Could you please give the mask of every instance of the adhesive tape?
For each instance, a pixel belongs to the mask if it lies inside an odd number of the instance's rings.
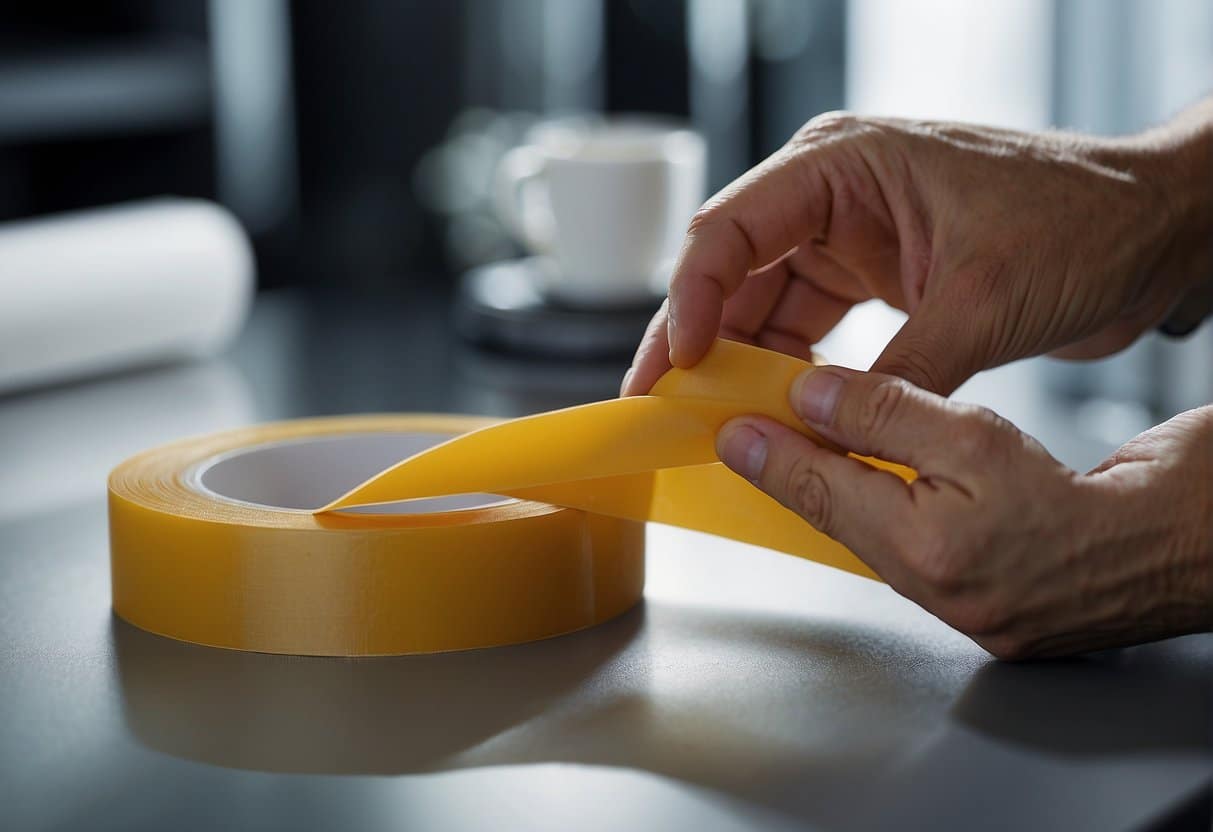
[[[720,340],[695,369],[668,371],[649,396],[602,402],[497,424],[467,417],[411,416],[356,417],[274,424],[175,443],[130,459],[110,475],[110,513],[114,611],[144,629],[191,642],[265,652],[347,655],[435,652],[528,641],[591,626],[631,608],[644,591],[644,522],[653,521],[695,529],[789,553],[867,577],[875,574],[852,553],[715,461],[714,436],[726,420],[742,413],[763,413],[821,442],[792,412],[786,394],[793,379],[812,364],[756,348]],[[860,459],[909,480],[915,472],[880,460]]]
[[[536,640],[591,626],[626,611],[641,598],[644,580],[644,527],[640,523],[537,502],[480,494],[329,516],[322,526],[309,511],[403,457],[486,423],[483,419],[442,416],[384,416],[335,418],[272,424],[176,442],[135,456],[114,470],[109,482],[113,611],[142,629],[198,644],[274,653],[353,656],[437,652]]]

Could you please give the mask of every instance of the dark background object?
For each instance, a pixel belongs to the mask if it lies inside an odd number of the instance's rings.
[[[374,1],[338,6],[322,2],[298,2],[292,5],[299,135],[302,226],[308,279],[339,269],[349,275],[351,288],[372,288],[397,281],[404,273],[440,268],[441,252],[431,221],[414,199],[410,174],[423,153],[439,141],[461,107],[462,58],[460,40],[465,4]]]
[[[170,192],[210,196],[214,157],[209,136],[211,88],[206,41],[206,7],[197,0],[169,4],[146,1],[90,4],[50,3],[10,3],[0,6],[0,220]]]
[[[450,292],[456,272],[517,250],[482,203],[471,214],[436,211],[418,195],[417,174],[425,155],[457,133],[467,140],[518,141],[519,129],[503,139],[499,125],[575,110],[660,113],[691,119],[722,151],[713,164],[713,186],[720,186],[780,143],[808,115],[842,105],[845,0],[781,3],[606,0],[449,0],[367,0],[339,5],[317,0],[110,0],[88,4],[19,0],[0,7],[0,221],[168,193],[217,199],[237,213],[255,239],[261,286],[328,285],[373,293],[430,281]],[[740,37],[746,63],[738,76],[707,87],[691,53],[696,30],[700,47],[721,36]],[[778,32],[783,18],[809,34],[774,52],[762,47],[763,32]],[[717,122],[702,107],[706,101],[731,97],[745,120]],[[729,10],[743,22],[738,32],[701,25]],[[468,243],[470,232],[494,234],[491,245]],[[492,164],[480,163],[478,188]]]
[[[610,308],[571,308],[545,299],[537,288],[528,258],[486,265],[470,270],[460,277],[453,306],[455,330],[470,342],[489,348],[502,349],[525,355],[551,355],[574,361],[609,356],[627,358],[635,349],[660,302],[657,298],[650,303]]]

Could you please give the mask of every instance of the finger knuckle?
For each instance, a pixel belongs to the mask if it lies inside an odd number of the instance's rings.
[[[1014,430],[1012,423],[994,411],[984,407],[978,407],[976,410],[976,418],[986,426],[991,435],[997,436],[1005,433],[1009,430]]]
[[[966,459],[981,458],[986,443],[984,431],[980,430],[978,425],[972,421],[964,421],[954,426],[952,433],[952,444],[957,455]]]
[[[688,235],[693,237],[702,234],[705,230],[718,225],[721,220],[721,205],[715,201],[710,201],[699,208],[692,217],[688,225]]]
[[[785,480],[784,489],[791,507],[817,529],[829,534],[833,527],[833,504],[829,485],[821,473],[805,460],[801,459],[794,462],[788,469]]]
[[[946,375],[941,369],[936,356],[941,351],[932,344],[913,341],[903,345],[895,359],[887,363],[882,371],[898,376],[919,387],[943,395],[950,393],[951,386]]]
[[[813,143],[825,137],[852,133],[863,124],[863,119],[851,112],[840,110],[822,112],[811,119],[798,129],[794,136],[793,141],[800,144]]]
[[[856,417],[857,427],[863,436],[877,436],[883,434],[899,416],[904,407],[904,402],[908,394],[905,383],[896,379],[885,379],[871,387],[863,396]]]
[[[758,255],[751,223],[745,219],[744,214],[738,214],[734,207],[729,207],[727,199],[722,197],[703,206],[693,216],[688,226],[687,237],[691,239],[723,233],[734,238],[749,251],[751,259]]]
[[[917,535],[913,552],[909,556],[912,567],[922,582],[936,594],[945,597],[954,595],[964,588],[967,569],[965,559],[947,535],[933,529]]]
[[[957,424],[953,438],[957,454],[967,459],[987,460],[1002,448],[1003,431],[1001,417],[983,408],[975,408],[967,413]]]

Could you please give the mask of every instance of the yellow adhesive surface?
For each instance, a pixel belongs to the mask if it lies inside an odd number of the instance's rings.
[[[813,529],[805,521],[718,463],[715,451],[715,435],[727,420],[743,414],[764,414],[826,445],[796,417],[787,399],[794,377],[813,365],[781,354],[721,339],[695,369],[667,371],[647,396],[608,401],[522,418],[480,429],[417,455],[375,476],[321,511],[449,494],[488,492],[544,501],[635,521],[653,521],[703,531],[785,552],[869,577],[876,575],[845,547]],[[912,470],[864,457],[864,461],[911,480]]]

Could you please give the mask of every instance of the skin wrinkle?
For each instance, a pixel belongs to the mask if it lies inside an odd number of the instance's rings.
[[[829,183],[823,178],[817,182],[818,189],[814,190],[811,183],[806,182],[801,185],[800,199],[791,202],[789,211],[781,214],[784,224],[779,238],[787,240],[795,240],[804,236],[798,229],[809,227],[819,211],[812,206],[815,201],[826,204],[826,212],[821,224],[824,233],[828,233],[832,211],[833,197]],[[789,151],[784,153],[784,160],[782,167],[790,181],[804,179],[805,166],[802,159],[796,154]],[[825,199],[820,198],[824,189]],[[798,207],[800,212],[793,210]]]
[[[711,212],[710,204],[706,204],[692,220],[687,233],[688,248],[697,238],[709,235],[713,224],[717,222]],[[716,291],[723,297],[725,293],[723,280],[715,271],[701,269],[699,275],[714,284]],[[681,308],[679,293],[671,291],[668,298],[670,304],[669,309],[671,320],[676,320],[681,317],[678,313]],[[743,237],[747,249],[752,252],[752,244],[748,237]],[[675,288],[672,282],[671,289]],[[675,338],[671,337],[671,343]]]
[[[753,339],[767,324],[768,319],[785,294],[790,281],[785,261],[778,261],[771,266],[765,267],[760,275],[753,275],[745,281],[736,294],[748,293],[753,300],[726,311],[722,318],[721,331],[723,337]]]
[[[739,326],[726,323],[722,324],[721,334],[728,339],[751,343],[796,355],[807,360],[812,358],[812,346],[801,334],[791,330],[785,330],[773,322],[771,314],[794,287],[797,281],[809,285],[807,281],[792,272],[790,265],[784,264],[785,274],[779,294],[771,297],[758,323],[750,326]],[[849,302],[838,300],[837,302],[850,306]],[[829,294],[823,290],[819,290],[824,296]]]
[[[837,286],[833,279],[822,279],[823,275],[819,274],[820,269],[813,269],[811,265],[807,265],[803,268],[796,266],[796,276],[832,297],[851,305],[867,300],[876,291],[871,287],[872,282],[868,276],[856,272],[847,264],[840,261],[834,253],[823,242],[814,240],[807,244],[807,251],[803,257],[796,258],[797,264],[802,260],[816,261],[819,266],[824,262],[833,270],[846,276],[846,280],[843,286]],[[846,284],[850,284],[854,290],[850,295],[845,293]]]
[[[870,209],[867,200],[854,197],[858,190],[843,177],[839,181],[848,184],[830,185],[831,203],[830,215],[832,223],[836,215],[846,219],[849,225],[862,225],[863,220],[855,221],[857,214],[881,228],[887,238],[896,240],[898,236],[898,224],[888,205],[875,174],[862,151],[855,154],[860,161],[869,181],[876,183],[874,188],[879,210]],[[868,294],[873,296],[884,294],[887,301],[904,305],[911,302],[911,298],[881,293],[879,280],[873,280],[871,271],[862,267],[865,260],[884,260],[883,253],[869,250],[849,253],[844,262],[831,247],[831,236],[825,235],[820,242],[821,252],[849,272],[861,277],[861,283],[868,287]],[[823,175],[826,181],[830,181],[828,175]]]
[[[754,267],[758,261],[757,247],[751,238],[749,233],[745,226],[739,222],[736,218],[731,215],[726,215],[726,221],[730,223],[743,241],[748,251],[748,263],[750,268]],[[718,279],[714,277],[723,294],[725,288],[723,283]]]
[[[815,283],[801,272],[793,262],[798,249],[794,248],[778,259],[755,271],[763,271],[781,262],[785,263],[788,279],[781,291],[780,296],[773,298],[761,323],[754,329],[726,327],[721,330],[728,336],[759,345],[778,348],[785,351],[801,337],[798,333],[771,324],[771,313],[778,308],[781,300],[789,291],[793,280],[800,280],[828,298],[849,306],[857,300],[836,295],[828,286]],[[820,238],[823,243],[828,239],[836,200],[834,196],[835,190],[822,170],[809,167],[819,177],[818,184],[820,189],[828,195],[826,212]],[[811,355],[811,347],[807,344],[798,349],[792,347],[794,354],[806,356]],[[828,249],[823,245],[818,255],[834,260]],[[755,258],[753,242],[747,238],[750,246],[751,258]],[[815,192],[811,186],[805,186],[805,192],[810,193]],[[801,152],[811,152],[813,148],[807,148]],[[817,244],[817,237],[808,244]]]
[[[833,223],[835,200],[834,186],[826,172],[827,167],[823,165],[818,168],[816,172],[819,179],[820,193],[824,194],[825,212],[824,217],[817,235],[810,240],[814,242],[819,240],[823,243],[829,240]],[[814,190],[808,189],[805,193],[812,194]],[[810,168],[810,176],[813,173]]]
[[[916,310],[916,304],[910,305],[909,297],[921,298],[929,277],[935,267],[939,249],[935,245],[939,232],[934,213],[928,209],[926,204],[927,184],[921,180],[918,167],[911,163],[903,150],[895,156],[899,164],[896,170],[890,170],[890,174],[903,184],[903,192],[898,194],[900,202],[904,203],[907,220],[907,240],[902,246],[902,270],[899,283],[906,298],[906,311],[912,315]],[[916,244],[921,250],[915,253]]]
[[[853,302],[831,296],[828,290],[819,287],[797,272],[791,275],[776,303],[764,321],[764,328],[786,333],[800,338],[806,347],[818,340],[820,336],[833,327],[852,308]],[[813,309],[812,317],[800,318],[789,315],[786,310],[797,306],[811,304]]]
[[[854,298],[844,296],[835,292],[829,287],[816,284],[808,277],[790,265],[789,266],[789,272],[792,278],[810,286],[816,291],[826,296],[831,300],[835,301],[840,304],[850,306],[860,301]],[[822,252],[822,256],[831,257],[827,252]]]
[[[876,191],[879,201],[884,210],[884,216],[888,218],[888,225],[898,232],[895,237],[901,238],[900,228],[910,228],[911,223],[905,221],[905,217],[890,207],[888,197],[884,195],[883,178],[876,175],[876,171],[867,155],[861,152],[859,158],[872,181],[876,183]],[[922,275],[921,279],[917,279],[918,275],[903,274],[896,284],[900,285],[902,294],[901,302],[908,312],[915,310],[922,299],[923,288],[927,282],[926,275]]]
[[[1023,558],[1020,565],[1031,572],[1031,582],[1045,589],[1035,601],[1029,598],[1019,611],[1018,616],[1011,618],[1000,628],[992,628],[990,632],[1028,643],[1035,639],[1033,622],[1050,612],[1057,603],[1066,599],[1060,588],[1065,584],[1057,579],[1075,565],[1086,567],[1086,581],[1080,581],[1076,594],[1084,600],[1081,608],[1089,613],[1069,623],[1072,628],[1088,628],[1102,619],[1124,618],[1130,600],[1122,589],[1140,582],[1140,570],[1128,569],[1122,574],[1093,571],[1089,553],[1105,543],[1089,540],[1073,548],[1063,562],[1044,561],[1037,558]],[[1026,524],[1029,537],[1048,540],[1060,531],[1046,523],[1032,522]],[[1118,541],[1119,545],[1124,546],[1127,541]]]

